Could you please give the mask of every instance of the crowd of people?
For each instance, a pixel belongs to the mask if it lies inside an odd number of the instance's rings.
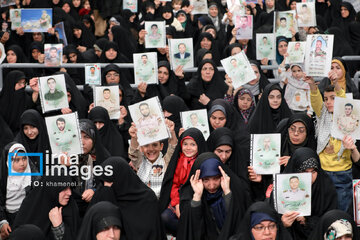
[[[1,24],[0,41],[4,47],[5,63],[45,63],[44,44],[64,43],[53,26],[46,32],[25,32],[21,26],[11,28],[10,9],[25,8],[52,8],[52,25],[63,22],[68,45],[63,47],[63,63],[103,63],[101,86],[119,86],[120,118],[113,121],[104,107],[94,105],[93,87],[85,83],[85,68],[9,68],[3,68],[3,83],[0,95],[0,239],[54,239],[58,240],[109,239],[152,240],[169,239],[189,240],[196,239],[244,239],[249,240],[272,239],[360,239],[357,226],[360,207],[353,204],[353,179],[360,179],[358,142],[349,135],[340,140],[331,136],[335,97],[344,97],[350,93],[354,99],[360,99],[360,93],[352,78],[360,68],[359,62],[343,60],[341,56],[360,55],[360,14],[350,2],[335,0],[315,0],[317,26],[301,27],[290,36],[278,36],[274,45],[277,58],[256,60],[256,33],[273,33],[274,14],[279,11],[296,10],[296,4],[301,0],[264,0],[243,2],[236,8],[227,6],[229,1],[208,0],[208,14],[192,14],[194,1],[184,0],[161,1],[157,0],[134,1],[138,12],[123,8],[123,0],[16,0],[15,4],[1,8]],[[311,215],[303,217],[295,210],[280,214],[275,210],[273,175],[259,175],[250,164],[251,134],[261,134],[281,133],[281,145],[279,163],[282,173],[311,173]],[[75,164],[62,156],[49,164],[59,166],[51,175],[40,174],[46,167],[45,155],[52,154],[45,117],[77,112],[83,152]],[[304,63],[286,64],[289,42],[304,41],[311,34],[334,34],[333,57],[328,75],[319,82],[305,73]],[[185,72],[181,66],[173,69],[170,63],[169,48],[145,48],[145,36],[149,33],[144,29],[145,21],[164,21],[166,26],[166,39],[193,38],[194,63],[197,73]],[[137,132],[138,128],[130,116],[128,106],[158,96],[170,138],[140,146]],[[64,74],[69,107],[46,113],[42,112],[39,96],[39,77]],[[157,52],[158,84],[142,83],[133,88],[134,78],[133,69],[119,68],[118,63],[133,63],[133,53]],[[235,90],[230,76],[218,70],[221,60],[241,52],[246,53],[256,77]],[[183,129],[180,112],[206,108],[211,135],[206,140],[203,127]],[[237,39],[237,32],[242,30],[236,27],[232,17],[242,9],[246,15],[253,15],[253,39]],[[88,171],[66,176],[63,170],[75,165]],[[188,58],[190,54],[187,47],[177,58]],[[37,157],[25,153],[42,153],[45,161],[40,161]],[[278,66],[276,70],[262,70],[263,65]],[[101,174],[96,174],[96,169],[105,169]],[[341,123],[346,127],[346,119]]]

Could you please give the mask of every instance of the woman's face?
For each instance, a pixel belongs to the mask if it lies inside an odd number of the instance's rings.
[[[81,4],[81,0],[72,0],[73,6],[76,8],[80,6]]]
[[[66,206],[68,204],[70,197],[72,193],[70,187],[67,187],[67,188],[60,192],[59,195],[59,204],[63,206]]]
[[[207,50],[210,50],[211,48],[212,43],[208,38],[204,37],[201,41],[200,44],[201,48],[203,48]]]
[[[96,234],[96,240],[118,240],[120,239],[121,231],[119,227],[117,226],[109,226],[111,227],[107,227],[103,230]]]
[[[288,131],[289,137],[292,144],[298,145],[304,142],[307,136],[306,126],[301,122],[295,122],[289,127]]]
[[[220,158],[221,162],[225,164],[229,159],[231,157],[232,151],[232,147],[228,145],[219,145],[214,151],[215,154]]]
[[[272,8],[274,7],[274,0],[265,0],[266,7],[271,9]]]
[[[349,17],[350,13],[348,9],[346,7],[342,6],[341,7],[341,11],[340,9],[342,18],[346,18]]]
[[[20,173],[24,172],[26,169],[28,162],[27,157],[25,156],[16,156],[16,157],[12,159],[12,167],[13,171]]]
[[[184,23],[186,20],[186,16],[183,14],[179,14],[177,18],[177,19],[180,23]]]
[[[275,89],[276,90],[272,90],[269,94],[268,98],[269,104],[272,109],[278,109],[280,107],[282,99],[281,92],[279,90]]]
[[[316,181],[318,174],[316,170],[317,169],[311,168],[309,168],[305,170],[305,172],[313,174],[312,175],[312,184]]]
[[[335,72],[337,76],[337,79],[341,79],[342,78],[344,74],[343,71],[338,63],[333,62],[331,65],[331,71]]]
[[[281,41],[278,46],[278,51],[281,56],[284,56],[287,52],[288,47],[288,43],[285,41]]]
[[[162,15],[162,16],[165,20],[169,20],[172,16],[172,13],[170,12],[164,12]]]
[[[111,48],[105,52],[105,55],[108,60],[114,60],[117,56],[117,51],[116,51],[112,48]]]
[[[31,140],[35,139],[38,135],[39,133],[38,128],[31,125],[24,125],[23,127],[23,131],[26,136]]]
[[[167,68],[163,66],[161,67],[159,67],[158,70],[158,79],[161,84],[165,84],[168,81],[169,77],[169,72]]]
[[[215,70],[212,64],[208,63],[206,63],[202,66],[201,73],[201,78],[206,82],[210,82],[212,79],[215,72]]]
[[[75,28],[74,30],[73,28],[73,33],[75,37],[79,39],[81,37],[82,31],[83,30]]]
[[[209,120],[211,125],[214,130],[218,128],[224,127],[226,123],[226,117],[224,113],[221,111],[219,110],[212,113]]]
[[[246,6],[245,11],[246,15],[251,15],[251,10],[247,7]]]
[[[296,1],[293,1],[290,6],[290,10],[296,10]]]
[[[70,11],[70,7],[69,4],[65,3],[62,7],[63,10],[67,13],[71,12]]]
[[[85,133],[86,132],[81,132],[81,138],[83,149],[84,154],[86,154],[90,153],[90,152],[93,148],[93,142],[92,138]]]
[[[241,96],[239,96],[238,101],[238,106],[240,110],[244,111],[249,109],[251,105],[252,101],[252,99],[249,94],[244,94]]]
[[[25,88],[26,84],[26,83],[25,79],[22,79],[20,80],[16,83],[14,88],[16,92],[18,90],[19,90],[23,88]]]
[[[262,221],[261,223],[254,226],[251,230],[254,240],[265,240],[263,239],[270,240],[276,240],[277,230],[277,226],[275,222],[269,221]]]
[[[256,67],[258,66],[251,65],[252,68],[256,76],[256,79],[253,80],[249,82],[250,85],[254,85],[259,81],[260,77],[260,73],[258,68]]]
[[[210,16],[214,17],[218,16],[218,8],[215,6],[213,6],[209,8],[209,12]]]
[[[7,53],[7,57],[5,58],[7,58],[7,62],[10,63],[16,63],[17,59],[17,57],[14,51],[13,50],[9,50]]]
[[[241,52],[242,51],[240,47],[234,47],[231,51],[231,56],[233,56]]]

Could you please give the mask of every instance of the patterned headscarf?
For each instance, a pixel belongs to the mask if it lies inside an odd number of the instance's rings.
[[[249,109],[245,110],[242,110],[238,107],[237,108],[244,119],[245,120],[245,124],[247,124],[251,114],[255,108],[255,99],[253,95],[250,90],[246,89],[247,88],[243,88],[239,90],[238,98],[233,101],[236,101],[235,105],[236,104],[238,106],[238,104],[237,99],[242,98],[240,97],[246,94],[247,94],[251,97],[252,101],[251,105],[250,105]]]

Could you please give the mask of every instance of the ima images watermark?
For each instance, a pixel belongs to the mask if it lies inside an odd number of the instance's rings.
[[[43,153],[23,153],[25,152],[9,153],[8,156],[8,176],[53,176],[60,172],[66,176],[70,176],[75,177],[80,176],[82,180],[89,180],[93,176],[97,177],[102,175],[109,176],[113,176],[113,167],[110,165],[103,167],[100,165],[93,166],[85,165],[80,166],[79,155],[75,154],[67,155],[63,153],[59,154],[51,154],[51,157],[49,157],[50,154],[46,150],[45,163],[45,170],[44,168]],[[12,172],[12,160],[14,156],[25,157],[30,158],[28,157],[38,158],[39,162],[39,172]],[[60,159],[64,159],[63,161]]]

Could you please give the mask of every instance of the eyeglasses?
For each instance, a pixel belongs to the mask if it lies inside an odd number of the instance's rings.
[[[304,127],[296,128],[295,126],[291,126],[290,125],[289,130],[291,133],[295,133],[297,132],[298,134],[302,134],[306,132],[306,128]]]
[[[266,229],[267,229],[272,232],[275,231],[276,231],[277,227],[278,226],[274,223],[271,224],[267,225],[269,226],[260,225],[257,225],[253,227],[254,230],[260,232],[264,232],[265,230]]]
[[[106,78],[117,77],[120,75],[117,73],[113,74],[108,74],[107,73]]]

